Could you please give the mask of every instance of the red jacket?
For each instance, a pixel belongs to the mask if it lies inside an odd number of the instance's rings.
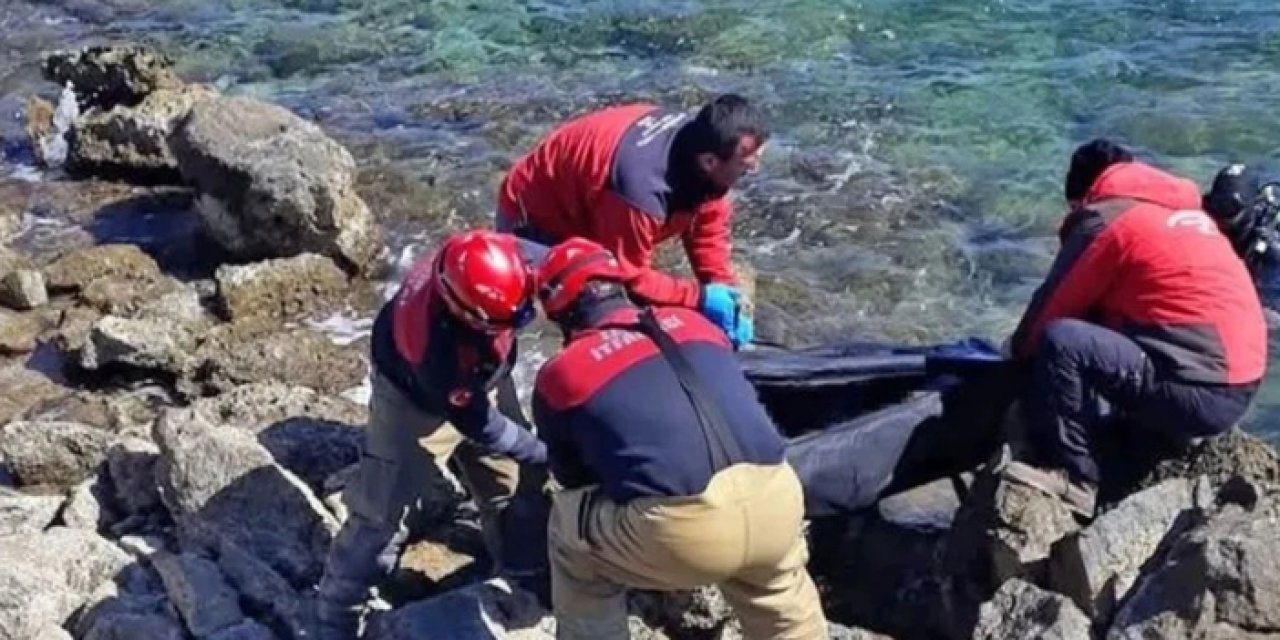
[[[514,165],[505,178],[499,192],[499,215],[517,227],[531,227],[535,236],[558,242],[576,236],[594,240],[613,252],[631,276],[628,288],[636,298],[655,304],[698,307],[702,282],[734,282],[730,258],[730,202],[724,196],[681,210],[672,210],[673,191],[666,178],[672,142],[680,128],[690,120],[690,115],[649,105],[631,105],[604,109],[582,116],[557,128]],[[659,242],[681,235],[697,280],[682,279],[651,269],[651,256]]]
[[[1046,325],[1059,318],[1091,319],[1130,336],[1144,349],[1160,374],[1188,382],[1239,384],[1258,381],[1265,372],[1267,349],[1266,326],[1258,296],[1246,267],[1211,218],[1200,209],[1200,195],[1194,183],[1137,162],[1114,165],[1102,173],[1086,196],[1082,206],[1068,215],[1060,231],[1063,245],[1047,279],[1037,291],[1014,336],[1014,353],[1023,358],[1033,356]]]

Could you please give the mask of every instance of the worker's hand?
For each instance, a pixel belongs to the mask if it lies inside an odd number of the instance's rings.
[[[754,338],[754,332],[753,321],[751,317],[744,314],[740,314],[737,321],[735,329],[729,336],[735,348],[740,349],[751,343]]]
[[[734,287],[720,283],[710,283],[703,286],[700,307],[700,312],[724,331],[732,340],[737,330],[737,320],[739,313],[739,302],[740,292]]]

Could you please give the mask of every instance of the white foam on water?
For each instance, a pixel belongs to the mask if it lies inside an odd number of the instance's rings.
[[[31,183],[39,182],[43,180],[43,174],[37,167],[25,164],[15,164],[13,170],[8,176],[14,179]]]
[[[318,319],[309,319],[305,321],[308,327],[327,335],[331,341],[340,346],[347,346],[371,334],[374,319],[370,317],[353,317],[343,313],[335,313],[327,317]]]

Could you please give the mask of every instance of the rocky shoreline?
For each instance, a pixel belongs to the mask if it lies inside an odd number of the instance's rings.
[[[380,302],[379,278],[388,268],[377,218],[358,193],[353,156],[316,126],[284,109],[181,81],[162,54],[123,45],[53,54],[43,68],[50,82],[71,87],[76,116],[61,128],[56,106],[33,98],[28,112],[32,149],[66,151],[41,159],[69,176],[37,182],[0,181],[0,232],[12,239],[42,207],[71,212],[73,249],[7,241],[0,253],[0,588],[0,640],[171,638],[231,639],[304,638],[312,593],[329,542],[346,514],[339,495],[359,452],[367,409],[351,397],[368,373],[366,340],[336,342],[306,321],[332,313],[368,314]],[[836,638],[1280,638],[1280,460],[1270,446],[1241,432],[1192,449],[1115,491],[1108,512],[1083,529],[1059,503],[975,469],[962,501],[948,485],[922,488],[866,514],[812,523],[812,569],[821,582]],[[406,554],[384,597],[395,607],[373,618],[372,638],[551,638],[555,624],[530,596],[488,579],[476,515],[456,485],[433,487],[414,526],[416,543]],[[635,594],[633,638],[739,638],[728,609],[713,588],[686,594]],[[183,243],[160,237],[135,242],[124,219],[141,211],[176,225]],[[928,528],[901,511],[930,511]]]

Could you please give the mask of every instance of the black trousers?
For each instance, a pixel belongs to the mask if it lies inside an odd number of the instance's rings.
[[[1238,385],[1191,383],[1162,377],[1139,345],[1121,333],[1085,321],[1068,319],[1052,322],[1046,329],[1034,361],[1031,385],[1025,399],[1033,447],[1046,464],[1067,469],[1073,480],[1097,483],[1100,475],[1097,454],[1098,441],[1108,435],[1099,431],[1119,424],[1146,434],[1132,441],[1149,438],[1176,442],[1223,433],[1243,417],[1259,386],[1258,382]]]

